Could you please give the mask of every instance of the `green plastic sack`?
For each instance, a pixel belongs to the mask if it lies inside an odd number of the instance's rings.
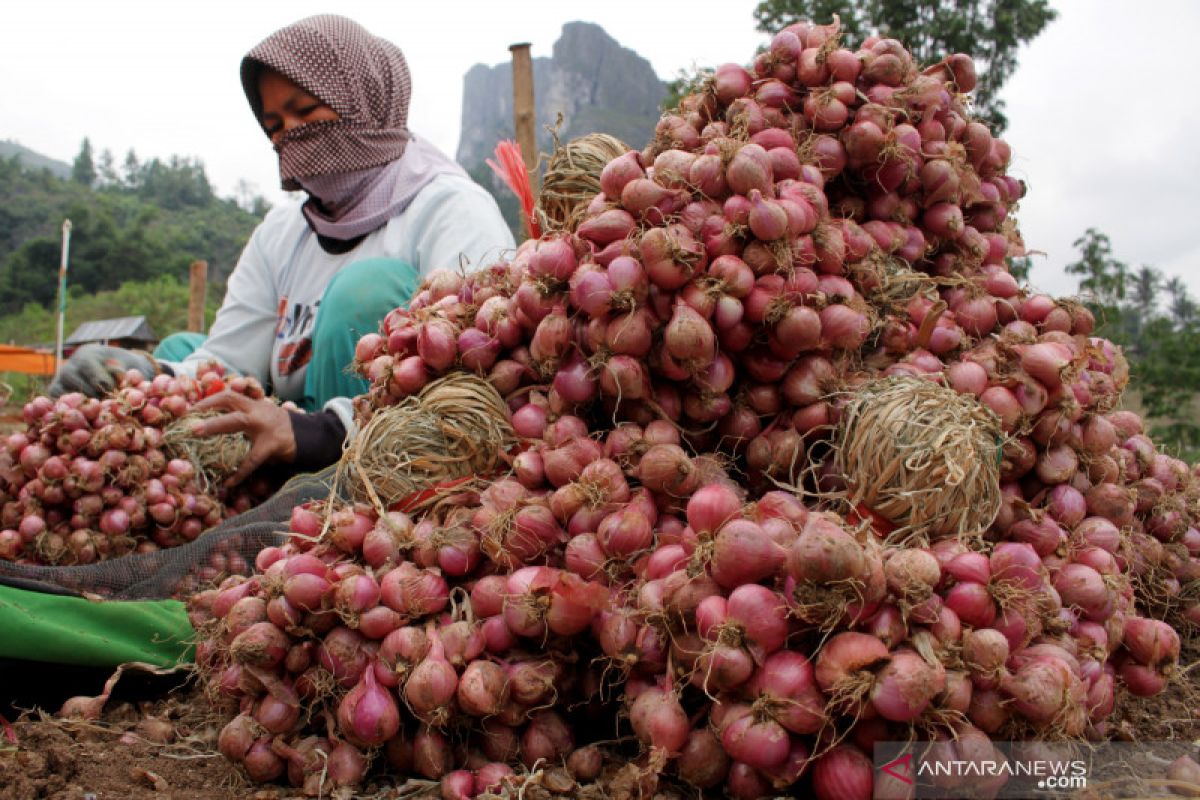
[[[114,666],[128,662],[144,662],[163,667],[170,667],[192,660],[195,633],[188,620],[184,604],[176,600],[92,601],[81,597],[44,593],[0,585],[0,657],[85,666]]]

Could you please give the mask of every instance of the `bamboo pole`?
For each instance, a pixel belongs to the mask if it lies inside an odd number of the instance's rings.
[[[189,292],[187,330],[194,332],[203,332],[205,328],[205,303],[207,284],[207,263],[204,259],[191,262],[189,274]]]
[[[533,70],[529,43],[517,43],[509,47],[512,54],[514,127],[517,141],[521,150],[526,169],[530,176],[530,183],[536,192],[537,183],[534,175],[537,163],[536,122]],[[528,220],[525,226],[528,232]]]
[[[62,237],[58,292],[58,314],[57,318],[55,374],[57,374],[63,362],[64,328],[67,294],[67,275],[69,259],[69,248],[72,225],[70,219],[64,219],[62,226]]]

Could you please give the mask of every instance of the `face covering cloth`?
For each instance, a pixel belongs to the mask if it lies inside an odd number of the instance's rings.
[[[401,50],[345,17],[318,14],[279,30],[251,50],[241,62],[242,84],[256,118],[262,114],[257,79],[265,67],[277,71],[329,106],[340,119],[302,125],[284,134],[277,145],[283,189],[305,191],[311,196],[304,206],[305,218],[318,234],[345,241],[371,232],[402,211],[430,181],[442,174],[466,175],[462,168],[427,142],[414,139],[406,126],[412,81]]]

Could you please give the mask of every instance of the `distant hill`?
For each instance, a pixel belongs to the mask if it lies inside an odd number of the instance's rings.
[[[13,140],[0,140],[0,158],[9,159],[15,155],[24,166],[35,170],[43,168],[47,169],[58,178],[69,178],[73,167],[67,163],[45,156]]]
[[[667,85],[658,78],[649,62],[632,50],[623,47],[596,24],[581,22],[566,23],[550,57],[533,58],[533,66],[539,152],[551,152],[554,141],[545,126],[553,126],[560,113],[564,121],[557,135],[562,142],[587,133],[609,133],[639,150],[652,138],[661,103],[667,95]],[[517,204],[508,190],[493,177],[484,160],[491,157],[498,140],[514,138],[511,62],[491,66],[476,64],[465,74],[460,141],[456,158],[470,174],[496,196],[512,226],[517,227]]]
[[[157,287],[159,278],[186,281],[189,265],[195,258],[209,261],[210,281],[219,285],[230,272],[247,238],[267,208],[261,201],[251,210],[242,209],[234,200],[217,198],[199,160],[177,157],[132,164],[121,177],[98,179],[89,185],[56,176],[47,170],[27,168],[22,153],[0,159],[0,315],[16,314],[32,303],[48,309],[57,295],[57,269],[61,254],[61,226],[65,217],[72,221],[69,282],[71,291],[92,294],[113,290],[131,281]],[[36,336],[31,326],[19,326],[6,334],[19,341],[17,330]]]

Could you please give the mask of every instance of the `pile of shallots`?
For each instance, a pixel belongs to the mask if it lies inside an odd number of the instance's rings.
[[[455,369],[486,376],[508,402],[521,445],[509,455],[511,472],[413,514],[334,504],[296,508],[289,543],[260,553],[257,573],[192,598],[211,695],[229,715],[220,748],[255,781],[286,781],[307,791],[408,778],[439,781],[445,799],[508,792],[518,774],[557,764],[585,783],[612,760],[632,763],[657,790],[686,796],[870,798],[873,743],[922,739],[961,759],[991,759],[993,738],[1100,739],[1123,688],[1138,696],[1160,692],[1175,672],[1181,636],[1149,615],[1148,587],[1174,594],[1176,619],[1200,617],[1183,599],[1198,576],[1197,480],[1182,462],[1156,451],[1134,414],[1115,410],[1129,370],[1117,347],[1096,336],[1086,308],[1022,290],[1005,265],[1024,250],[1011,213],[1025,187],[1005,173],[1010,149],[968,113],[974,66],[961,54],[921,71],[898,41],[870,37],[856,52],[839,46],[835,27],[796,24],[779,33],[749,69],[729,63],[660,123],[650,147],[612,160],[578,230],[522,244],[511,259],[465,276],[446,270],[431,272],[408,308],[396,310],[358,344],[357,359],[372,388],[356,404],[363,419]],[[972,539],[889,538],[888,524],[817,502],[839,487],[829,436],[854,388],[885,374],[940,381],[992,409],[1006,433],[999,517]]]
[[[263,388],[254,380],[235,376],[226,380],[219,368],[209,366],[197,377],[161,375],[148,379],[135,369],[123,375],[114,391],[101,400],[69,392],[56,399],[39,396],[22,407],[26,430],[10,434],[0,447],[0,559],[26,564],[53,565],[83,565],[132,553],[149,552],[190,542],[229,515],[248,510],[267,493],[262,487],[246,486],[232,491],[207,483],[190,460],[168,457],[164,450],[164,432],[171,423],[184,417],[197,400],[226,388],[261,399]],[[207,573],[211,581],[222,570]]]

